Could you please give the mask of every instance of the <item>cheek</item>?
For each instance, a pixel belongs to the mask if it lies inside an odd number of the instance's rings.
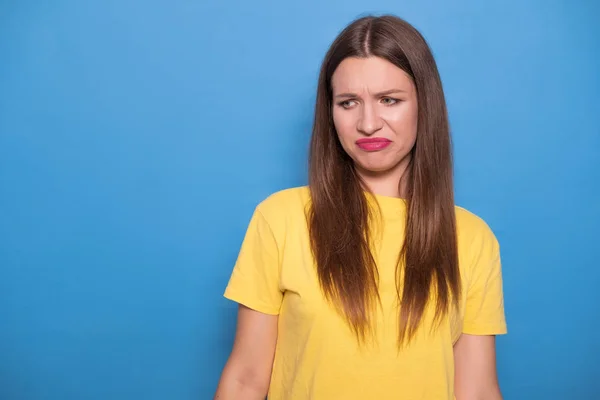
[[[385,117],[387,123],[396,134],[404,138],[408,141],[412,141],[416,138],[418,117],[416,107],[407,104],[406,106],[395,110],[391,110]]]
[[[345,148],[345,143],[352,141],[355,135],[355,128],[356,124],[351,114],[347,112],[342,114],[334,111],[333,116],[333,120],[337,135]]]

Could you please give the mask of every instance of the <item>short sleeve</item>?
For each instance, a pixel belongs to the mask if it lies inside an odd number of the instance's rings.
[[[224,294],[225,298],[237,302],[257,311],[267,314],[278,315],[283,295],[279,288],[279,253],[276,239],[267,221],[257,207],[250,221],[229,281]]]
[[[504,306],[502,267],[499,244],[492,232],[486,225],[486,230],[477,242],[474,249],[466,297],[466,305],[462,331],[467,334],[478,335],[497,335],[507,333]]]

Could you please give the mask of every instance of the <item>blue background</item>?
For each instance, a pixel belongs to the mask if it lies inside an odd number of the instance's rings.
[[[598,331],[600,327],[598,249],[600,209],[600,4],[592,1],[357,1],[142,1],[0,1],[0,400],[210,399],[233,341],[235,306],[221,297],[254,206],[273,191],[306,183],[306,158],[318,67],[327,47],[342,27],[365,12],[394,12],[418,27],[433,47],[445,86],[455,143],[457,203],[482,216],[496,232],[503,248],[506,306],[510,334],[498,340],[499,376],[506,399],[599,399],[600,391]]]

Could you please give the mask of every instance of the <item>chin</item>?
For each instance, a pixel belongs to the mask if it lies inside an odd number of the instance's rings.
[[[362,170],[369,173],[376,174],[384,173],[393,169],[394,165],[389,165],[386,163],[357,163],[356,165]]]

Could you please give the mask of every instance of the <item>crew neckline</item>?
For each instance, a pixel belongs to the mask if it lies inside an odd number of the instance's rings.
[[[404,203],[406,202],[406,199],[402,197],[396,197],[378,194],[370,192],[365,192],[367,196],[370,196],[377,200],[381,202],[393,204]]]
[[[369,192],[365,192],[367,197],[368,201],[376,203],[374,204],[372,203],[375,208],[378,206],[382,216],[387,220],[395,220],[404,217],[406,210],[406,198],[387,196]]]

